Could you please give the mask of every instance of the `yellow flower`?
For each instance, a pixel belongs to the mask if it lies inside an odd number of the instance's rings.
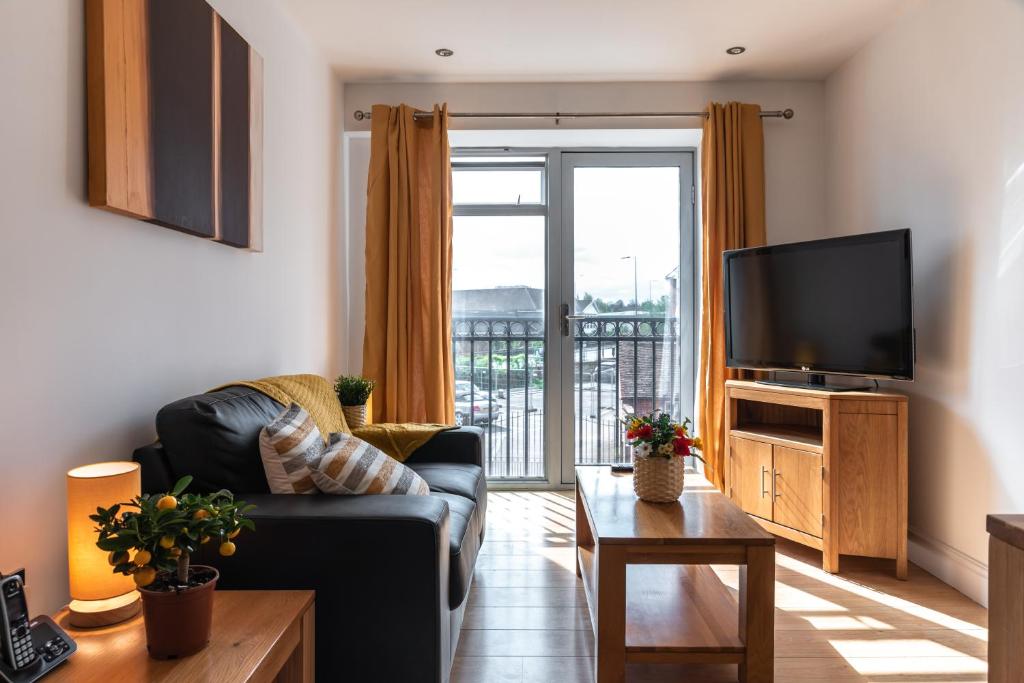
[[[703,449],[702,445],[702,441],[700,437],[695,437],[692,441],[691,448],[701,450]]]

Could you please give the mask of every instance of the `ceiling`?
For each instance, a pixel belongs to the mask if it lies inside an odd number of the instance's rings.
[[[535,81],[581,81],[822,79],[918,0],[284,0],[294,17],[325,53],[338,73],[347,81],[446,81],[450,82]],[[748,52],[738,56],[726,55],[726,47],[744,45]],[[433,50],[444,47],[455,50],[454,57],[438,58]]]

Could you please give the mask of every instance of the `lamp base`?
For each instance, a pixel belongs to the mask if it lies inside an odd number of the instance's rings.
[[[139,592],[134,590],[121,596],[102,600],[72,600],[68,606],[69,618],[69,624],[76,628],[95,628],[112,625],[129,619],[137,615],[141,610],[141,596]]]

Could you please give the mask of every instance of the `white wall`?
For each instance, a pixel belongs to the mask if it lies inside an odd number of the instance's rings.
[[[828,224],[835,235],[902,227],[913,228],[916,320],[918,335],[917,382],[896,387],[911,394],[910,489],[911,558],[982,603],[987,578],[986,513],[1024,511],[1024,453],[1019,432],[1024,400],[1024,232],[1024,7],[1021,0],[931,0],[899,20],[829,78],[826,85],[828,133]]]
[[[369,121],[356,122],[353,115],[356,110],[368,111],[374,104],[409,104],[428,110],[434,103],[447,102],[452,112],[542,111],[694,111],[703,109],[709,100],[724,101],[736,100],[760,104],[763,109],[794,108],[796,115],[792,120],[765,119],[765,134],[767,191],[766,205],[769,242],[782,243],[826,234],[824,122],[824,88],[821,82],[775,82],[657,83],[530,83],[506,84],[466,83],[348,83],[344,89],[344,125],[348,132],[369,131]],[[350,198],[345,242],[346,298],[341,302],[344,355],[342,361],[345,371],[357,372],[361,367],[364,303],[363,251],[364,247],[366,174],[369,157],[366,141],[350,135],[346,165]],[[451,119],[452,131],[495,129],[537,129],[546,131],[591,129],[595,127],[622,129],[663,129],[671,125],[686,128],[700,127],[700,119],[563,120],[557,127],[553,121],[523,120]],[[631,134],[634,144],[642,144],[640,134]]]
[[[337,244],[331,234],[335,187],[338,94],[328,67],[274,0],[215,0],[211,2],[265,59],[265,252],[252,254],[88,207],[85,198],[85,116],[83,4],[80,0],[4,0],[0,5],[0,92],[6,93],[0,113],[0,356],[4,361],[0,414],[0,430],[5,436],[0,452],[0,571],[27,566],[31,608],[36,612],[54,611],[67,600],[64,474],[72,466],[101,460],[130,458],[133,448],[154,438],[154,414],[165,403],[234,379],[297,371],[330,372],[336,365],[336,314],[331,277]]]

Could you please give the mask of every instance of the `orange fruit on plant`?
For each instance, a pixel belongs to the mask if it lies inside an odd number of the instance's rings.
[[[201,520],[205,519],[209,517],[209,512],[204,509],[198,509],[193,515],[193,520]]]
[[[201,544],[205,544],[210,541],[210,536],[206,535],[203,535],[200,540]]]
[[[160,538],[159,545],[165,549],[169,549],[173,547],[175,542],[175,537],[173,536],[167,535]]]
[[[139,550],[136,554],[133,561],[137,566],[144,566],[149,564],[152,558],[152,556],[150,552],[146,550]]]
[[[152,567],[147,566],[138,569],[133,575],[133,579],[136,585],[142,587],[152,584],[156,577],[156,569]]]
[[[239,535],[241,531],[241,527],[239,527],[234,530],[228,534],[228,538],[230,539],[234,539],[235,538]]]
[[[175,509],[177,506],[177,500],[174,496],[166,495],[157,500],[156,506],[158,510],[162,510]]]
[[[168,550],[168,556],[174,559],[179,558],[182,554],[182,550],[179,548],[175,547]]]
[[[115,566],[119,564],[123,564],[129,562],[129,554],[125,551],[111,551],[108,556],[108,561],[111,566]]]
[[[232,555],[236,552],[236,547],[234,543],[230,541],[225,541],[220,545],[219,550],[220,555],[227,557]]]

